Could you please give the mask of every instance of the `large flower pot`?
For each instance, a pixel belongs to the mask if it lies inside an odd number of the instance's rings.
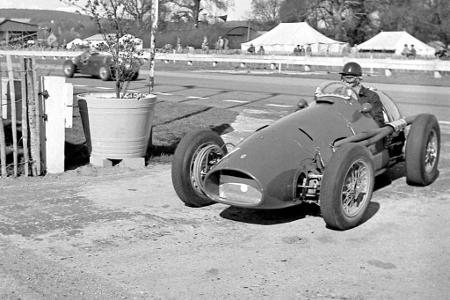
[[[137,99],[130,98],[124,99],[116,98],[114,93],[87,93],[78,95],[78,103],[87,145],[91,156],[107,159],[119,159],[145,157],[149,142],[154,114],[154,110],[156,99],[156,95],[149,95],[143,98]]]

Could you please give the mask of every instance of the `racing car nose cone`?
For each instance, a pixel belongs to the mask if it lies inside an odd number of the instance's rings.
[[[213,201],[220,202],[232,205],[252,207],[258,205],[262,199],[262,193],[258,183],[248,175],[242,172],[233,170],[223,170],[216,171],[208,175],[205,182],[205,191],[207,194]]]

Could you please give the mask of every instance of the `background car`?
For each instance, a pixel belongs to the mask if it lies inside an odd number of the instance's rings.
[[[113,59],[111,55],[107,53],[88,50],[77,56],[64,62],[63,67],[64,75],[69,78],[73,77],[75,73],[90,75],[98,77],[104,81],[114,79],[114,75],[115,73]],[[126,69],[119,72],[124,77],[120,80],[136,80],[139,75],[140,64],[136,63],[135,65],[125,66]]]

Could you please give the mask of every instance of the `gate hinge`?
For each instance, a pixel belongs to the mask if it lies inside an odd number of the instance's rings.
[[[49,94],[47,90],[45,90],[43,91],[38,93],[39,96],[43,96],[45,100],[46,99],[49,97]]]

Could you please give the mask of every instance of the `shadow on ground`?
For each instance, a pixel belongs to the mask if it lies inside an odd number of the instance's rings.
[[[73,170],[79,167],[89,164],[89,157],[90,155],[88,147],[86,143],[74,144],[76,143],[65,142],[65,170]],[[148,146],[148,150],[146,156],[146,160],[148,164],[150,159],[155,159],[156,157],[169,156],[173,155],[180,140],[180,139],[175,140],[171,143],[162,145],[162,144],[153,143],[151,138]],[[222,124],[209,128],[213,131],[221,135],[229,132],[233,130],[230,124]]]
[[[303,203],[298,205],[282,209],[270,210],[261,210],[235,207],[231,206],[221,212],[221,217],[235,221],[246,223],[265,225],[270,225],[287,223],[303,219],[308,216],[321,217],[320,207],[317,204]],[[405,168],[404,163],[399,163],[382,175],[376,177],[374,188],[374,192],[392,184],[393,181],[405,176]],[[364,223],[371,219],[380,209],[380,204],[377,202],[371,202],[360,224]]]

